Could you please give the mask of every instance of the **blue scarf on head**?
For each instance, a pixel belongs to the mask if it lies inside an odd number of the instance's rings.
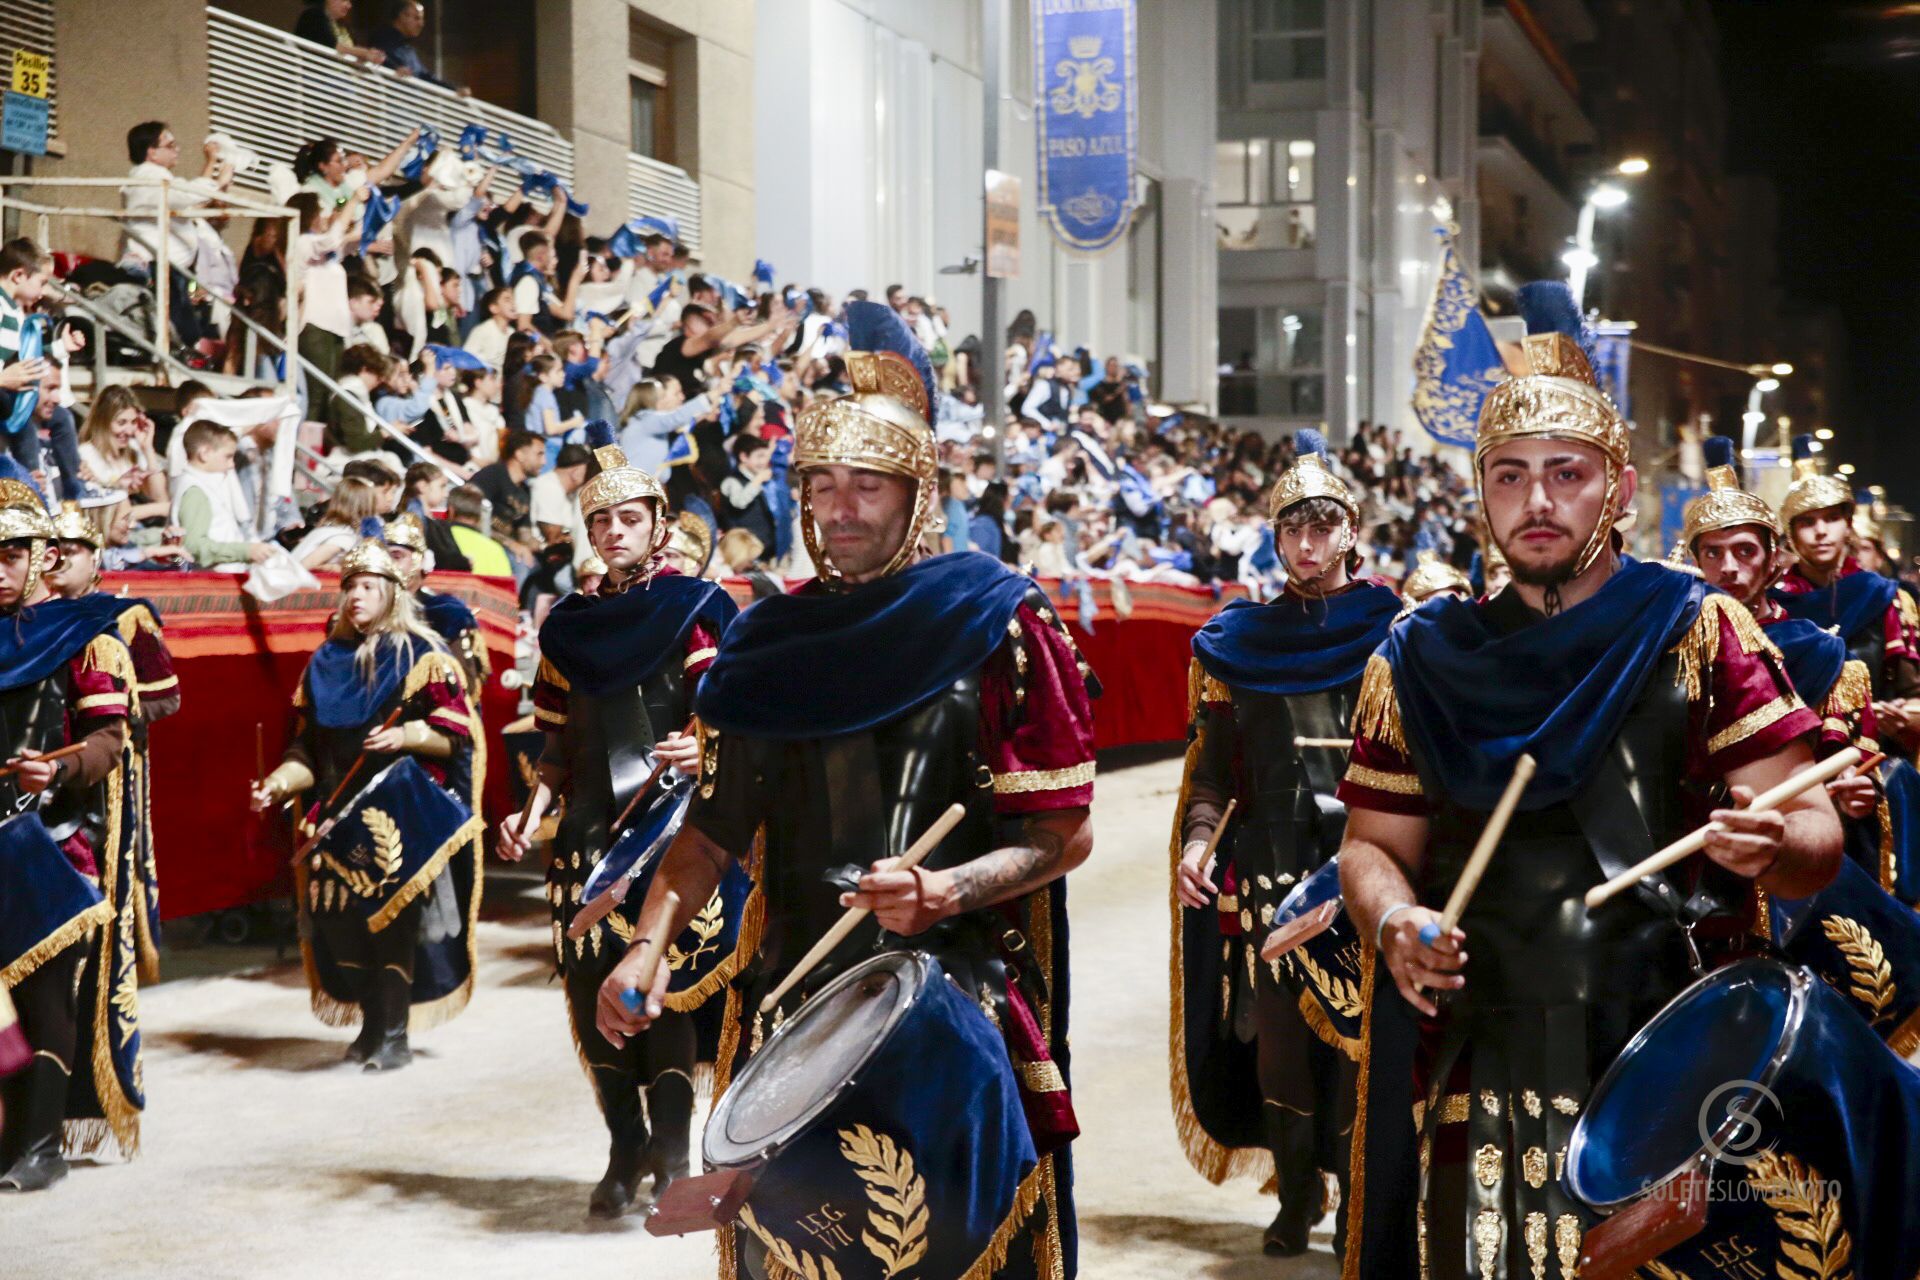
[[[405,679],[417,661],[435,647],[419,637],[407,636],[397,645],[382,637],[376,649],[371,683],[363,676],[357,661],[361,641],[347,642],[330,638],[313,654],[306,671],[307,691],[316,722],[326,728],[352,728],[373,725],[383,708],[398,695]]]
[[[1197,632],[1192,643],[1193,653],[1210,676],[1234,688],[1282,696],[1318,692],[1360,680],[1369,657],[1380,646],[1402,605],[1394,590],[1378,582],[1363,582],[1323,599],[1305,599],[1291,592],[1265,605],[1244,598],[1230,602]]]
[[[1816,710],[1824,703],[1849,656],[1845,640],[1805,619],[1790,617],[1763,624],[1766,635],[1782,652],[1788,677],[1803,701]]]
[[[1882,575],[1863,570],[1839,577],[1826,587],[1803,593],[1789,593],[1776,588],[1769,594],[1790,616],[1807,620],[1824,629],[1836,629],[1842,639],[1851,639],[1869,625],[1877,625],[1898,594],[1898,583]]]
[[[466,631],[477,629],[477,620],[471,609],[457,597],[421,589],[415,597],[427,626],[451,646]]]
[[[541,654],[565,677],[573,690],[589,694],[638,685],[682,653],[685,638],[696,623],[703,621],[717,634],[724,634],[740,611],[718,583],[676,573],[664,572],[615,596],[570,595],[552,608],[538,635]]]
[[[695,707],[704,722],[723,731],[776,739],[821,738],[862,731],[895,718],[937,694],[982,665],[1007,638],[1009,621],[1035,584],[988,555],[971,551],[937,556],[873,582],[836,590],[816,589],[760,600],[728,633],[699,690]]]
[[[0,617],[0,692],[39,683],[83,650],[96,636],[116,630],[118,616],[129,603],[104,593],[93,593],[75,600],[54,597],[22,609],[9,617]]]
[[[1627,559],[1591,598],[1504,636],[1490,624],[1486,606],[1457,599],[1432,600],[1392,630],[1380,651],[1389,665],[1408,747],[1441,794],[1471,810],[1490,810],[1502,794],[1519,754],[1530,753],[1538,763],[1537,773],[1519,805],[1533,811],[1566,801],[1584,788],[1600,755],[1610,745],[1665,654],[1697,619],[1709,588],[1700,579],[1656,563]]]

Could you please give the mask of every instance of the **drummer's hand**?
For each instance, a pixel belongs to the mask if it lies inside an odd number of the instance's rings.
[[[542,817],[536,804],[534,812],[525,815],[527,820],[523,831],[522,826],[522,813],[518,812],[511,814],[499,825],[496,848],[498,856],[508,862],[519,862],[531,848],[533,834],[539,827]]]
[[[666,761],[674,771],[684,776],[696,776],[700,773],[701,753],[698,739],[685,733],[676,731],[661,739],[654,748],[657,759]]]
[[[1438,1009],[1431,998],[1420,991],[1458,990],[1466,981],[1460,972],[1468,958],[1464,949],[1465,933],[1458,928],[1429,945],[1420,940],[1421,931],[1428,926],[1439,929],[1440,913],[1424,907],[1415,907],[1394,913],[1384,933],[1382,954],[1402,997],[1425,1015],[1434,1016]]]
[[[368,733],[362,745],[366,751],[376,753],[391,753],[400,751],[405,746],[405,732],[399,725],[378,728]]]
[[[1831,799],[1837,810],[1845,817],[1859,819],[1870,816],[1876,808],[1878,799],[1877,789],[1871,776],[1859,775],[1854,768],[1849,768],[1838,777],[1826,784]]]
[[[603,1036],[616,1048],[624,1047],[627,1038],[643,1031],[662,1013],[671,972],[666,962],[657,962],[652,989],[638,1010],[628,1008],[622,998],[624,993],[638,989],[644,939],[637,939],[601,986],[596,1006],[596,1025]]]
[[[59,773],[60,761],[45,761],[40,758],[42,753],[32,749],[25,749],[8,764],[13,765],[20,790],[30,794],[37,794],[45,791],[53,784]]]
[[[1745,878],[1756,879],[1770,871],[1784,852],[1786,833],[1785,815],[1777,810],[1754,812],[1748,809],[1756,793],[1749,787],[1733,786],[1730,791],[1733,807],[1715,810],[1710,816],[1710,827],[1704,848],[1706,855],[1716,863]]]
[[[1211,876],[1215,868],[1215,859],[1207,857],[1207,840],[1192,840],[1187,843],[1175,874],[1175,891],[1180,901],[1187,907],[1199,909],[1207,906],[1212,896],[1220,891]]]
[[[840,895],[840,906],[869,908],[884,929],[901,936],[917,935],[957,910],[953,900],[953,879],[950,873],[917,867],[906,870],[895,870],[899,858],[886,858],[875,862],[868,873],[859,880],[856,892]]]
[[[1889,727],[1896,732],[1909,732],[1914,728],[1907,700],[1897,700],[1876,701],[1872,704],[1876,718],[1884,730]]]
[[[282,799],[277,787],[269,781],[262,780],[254,783],[250,791],[250,807],[253,812],[263,812],[277,805]]]

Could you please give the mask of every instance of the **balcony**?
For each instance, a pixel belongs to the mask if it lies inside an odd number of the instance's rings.
[[[1506,0],[1486,7],[1482,20],[1483,73],[1506,83],[1553,121],[1561,144],[1594,144],[1596,132],[1580,103],[1578,81],[1545,28],[1521,0]]]
[[[209,8],[210,125],[268,159],[291,163],[299,147],[319,137],[335,137],[348,149],[383,156],[415,126],[431,126],[449,146],[470,123],[506,134],[514,151],[555,174],[571,188],[574,180],[573,143],[550,125],[477,99],[349,59],[283,31],[217,8]],[[681,169],[629,153],[627,216],[670,214],[679,220],[683,241],[697,252],[700,238],[700,191],[697,183]],[[235,180],[238,186],[266,191],[264,166],[256,166]],[[495,179],[494,196],[503,197],[515,188],[514,176],[503,173]],[[610,231],[614,210],[594,219],[597,229]]]

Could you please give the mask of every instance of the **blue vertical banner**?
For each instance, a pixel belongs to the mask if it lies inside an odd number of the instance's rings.
[[[1416,418],[1434,439],[1446,444],[1471,448],[1475,442],[1480,409],[1487,394],[1507,376],[1500,353],[1480,309],[1479,292],[1459,261],[1454,241],[1458,229],[1450,225],[1434,229],[1442,247],[1440,266],[1422,337],[1413,361],[1415,378],[1412,406]]]
[[[1706,492],[1705,488],[1685,483],[1675,483],[1661,487],[1660,554],[1665,554],[1680,543],[1684,527],[1684,511],[1688,502]]]
[[[1137,128],[1136,0],[1031,0],[1033,23],[1039,211],[1061,243],[1077,251],[1099,251],[1113,244],[1127,230],[1133,205]]]
[[[1594,355],[1594,371],[1598,385],[1610,397],[1623,419],[1632,419],[1629,396],[1629,366],[1632,334],[1636,326],[1629,322],[1598,321],[1593,326],[1595,336]]]

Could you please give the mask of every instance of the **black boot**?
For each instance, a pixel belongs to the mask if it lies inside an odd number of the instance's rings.
[[[649,1165],[653,1178],[652,1194],[656,1202],[671,1183],[689,1175],[690,1130],[694,1105],[694,1093],[691,1081],[677,1070],[658,1077],[647,1089],[648,1112],[652,1127],[652,1142],[648,1153]]]
[[[647,1164],[649,1146],[647,1124],[641,1110],[638,1079],[630,1072],[613,1066],[595,1066],[591,1072],[611,1138],[607,1169],[589,1197],[589,1216],[606,1219],[618,1218],[636,1203]]]
[[[16,1130],[15,1145],[18,1154],[0,1180],[0,1192],[33,1192],[47,1189],[65,1177],[69,1169],[63,1155],[61,1137],[70,1074],[58,1060],[46,1054],[38,1054],[21,1073],[25,1082],[19,1114],[8,1113],[8,1128]]]
[[[346,1051],[346,1059],[351,1062],[365,1063],[377,1047],[382,1029],[382,1019],[378,1012],[380,1006],[378,992],[374,985],[363,980],[358,984],[360,989],[361,1027],[356,1037]]]
[[[1324,1184],[1315,1163],[1315,1140],[1313,1116],[1291,1114],[1269,1106],[1266,1117],[1269,1145],[1276,1163],[1280,1208],[1263,1237],[1263,1251],[1270,1256],[1293,1257],[1307,1252],[1310,1229],[1323,1210]]]
[[[388,965],[379,970],[369,988],[374,997],[370,1006],[362,1006],[371,1020],[377,1011],[378,1035],[364,1064],[365,1071],[392,1071],[408,1066],[412,1059],[408,1038],[411,996],[411,976]]]

